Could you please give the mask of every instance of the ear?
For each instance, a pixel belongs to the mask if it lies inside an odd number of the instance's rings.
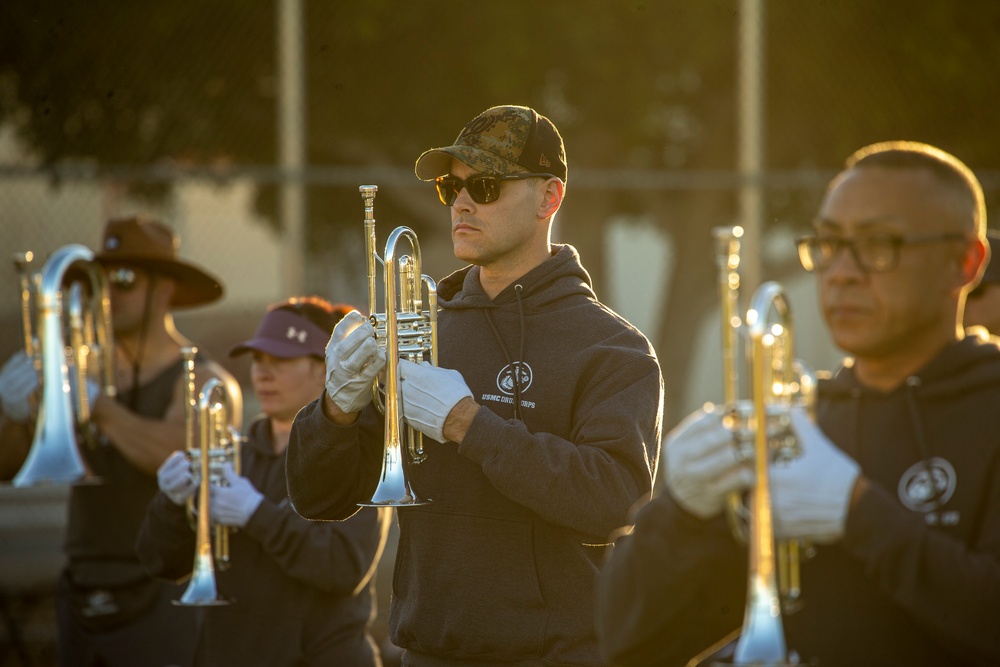
[[[980,238],[977,237],[967,244],[960,259],[959,271],[960,288],[969,287],[975,287],[978,283],[990,258],[989,246]]]
[[[547,180],[542,191],[542,198],[539,204],[537,214],[540,219],[548,219],[555,215],[561,205],[564,194],[564,183],[558,178],[554,177]]]

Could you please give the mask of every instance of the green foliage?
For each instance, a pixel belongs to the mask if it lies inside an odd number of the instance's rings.
[[[324,2],[305,0],[309,161],[321,165],[409,164],[424,148],[450,141],[465,120],[496,103],[526,103],[542,109],[562,126],[575,168],[731,168],[734,160],[737,0],[719,0],[610,3],[602,0],[553,0],[542,2],[471,3],[448,10],[428,3],[387,0]],[[206,164],[221,160],[267,165],[275,161],[276,3],[237,3],[227,0],[184,3],[150,0],[140,3],[11,0],[0,7],[0,122],[13,122],[46,163],[82,157],[104,164],[146,164],[168,159]],[[863,142],[904,135],[942,143],[974,163],[992,164],[993,105],[997,103],[1000,44],[991,32],[1000,17],[1000,4],[987,0],[909,2],[901,0],[773,3],[767,4],[769,153],[773,166],[832,165]]]

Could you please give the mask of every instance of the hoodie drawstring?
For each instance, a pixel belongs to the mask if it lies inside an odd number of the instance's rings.
[[[519,321],[519,334],[520,338],[518,356],[518,360],[512,360],[505,344],[496,326],[490,309],[485,311],[486,316],[491,328],[508,364],[512,368],[514,403],[514,420],[523,421],[520,410],[521,398],[521,365],[523,361],[524,354],[525,326],[523,304],[521,296],[523,289],[522,284],[516,284],[514,288],[518,307]]]
[[[907,403],[914,428],[917,445],[921,459],[921,463],[933,490],[933,495],[924,502],[935,503],[947,491],[943,488],[939,488],[935,482],[931,462],[931,452],[927,443],[916,399],[916,391],[921,385],[921,379],[917,376],[910,376],[906,381],[906,391]]]

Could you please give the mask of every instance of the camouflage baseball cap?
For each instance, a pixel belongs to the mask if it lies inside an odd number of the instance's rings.
[[[529,107],[505,105],[489,108],[468,123],[451,146],[429,150],[420,155],[415,164],[415,174],[422,180],[431,180],[450,172],[452,158],[459,160],[478,172],[492,174],[504,174],[524,171],[550,173],[567,182],[566,158],[562,138],[553,123]]]

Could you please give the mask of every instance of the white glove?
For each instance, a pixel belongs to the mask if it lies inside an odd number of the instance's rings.
[[[351,311],[337,324],[326,347],[326,391],[335,404],[345,413],[358,412],[370,402],[373,382],[385,365],[385,352],[377,346],[374,329],[368,319],[356,311]]]
[[[792,408],[791,423],[802,451],[799,457],[787,463],[770,465],[770,473],[776,536],[780,539],[800,538],[819,543],[830,543],[842,537],[851,495],[860,470],[859,465],[829,440],[801,408]]]
[[[194,494],[197,489],[191,470],[191,464],[184,452],[175,450],[160,466],[157,471],[157,478],[159,489],[176,505],[181,506]]]
[[[725,507],[728,495],[734,492],[742,492],[753,485],[754,478],[750,463],[740,457],[732,432],[723,426],[721,413],[698,410],[687,417],[667,435],[664,451],[666,458],[666,482],[668,490],[676,502],[689,513],[701,519],[710,519],[720,514]]]
[[[223,467],[223,476],[229,486],[221,486],[213,485],[210,489],[210,518],[214,523],[241,528],[245,526],[262,501],[263,496],[247,478],[235,474],[232,464],[227,462]]]
[[[437,441],[442,443],[446,441],[443,431],[445,420],[452,409],[464,398],[474,396],[457,370],[437,367],[425,361],[416,363],[401,359],[398,366],[402,393],[403,413],[409,425]]]
[[[39,377],[32,359],[23,351],[18,351],[5,363],[0,373],[0,405],[3,409],[3,413],[13,421],[20,422],[27,422],[31,415],[32,409],[30,398],[39,387]]]

